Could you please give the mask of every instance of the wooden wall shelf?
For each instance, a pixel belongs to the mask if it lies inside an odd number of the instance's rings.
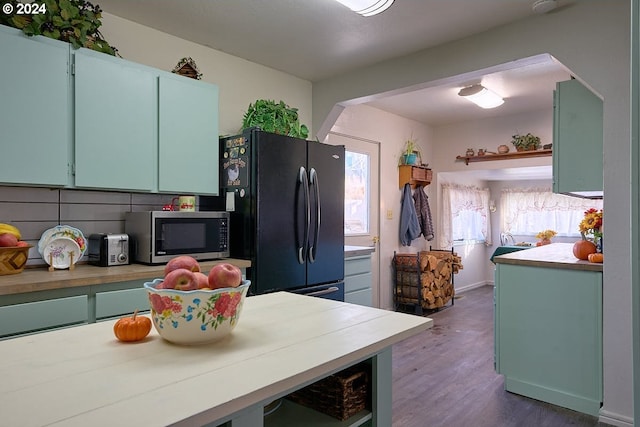
[[[544,157],[552,155],[552,149],[541,149],[543,150],[522,151],[503,154],[490,154],[490,153],[480,156],[457,156],[455,160],[461,160],[465,161],[466,166],[471,162],[489,161],[498,160],[504,160],[524,158],[537,157]]]
[[[411,187],[414,188],[418,185],[422,186],[429,185],[432,179],[432,170],[428,168],[423,166],[411,165],[399,165],[399,188],[402,189],[406,183],[410,183]]]

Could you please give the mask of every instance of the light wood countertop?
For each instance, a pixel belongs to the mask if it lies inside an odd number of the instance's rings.
[[[3,425],[28,427],[41,426],[79,427],[94,426],[193,426],[223,420],[247,408],[257,408],[302,386],[386,350],[394,344],[431,327],[433,321],[428,318],[284,292],[247,297],[237,326],[231,335],[218,342],[199,346],[179,346],[163,341],[153,328],[148,338],[136,343],[123,343],[116,340],[112,330],[115,321],[107,321],[0,341],[0,379],[0,411]]]
[[[136,264],[108,267],[100,267],[87,264],[76,265],[75,270],[55,270],[50,272],[45,268],[26,268],[22,273],[10,275],[0,276],[0,296],[22,293],[92,285],[96,285],[119,282],[154,278],[163,276],[164,264],[152,266]],[[247,268],[251,266],[250,261],[237,259],[221,259],[212,261],[200,261],[202,271],[208,271],[215,265],[226,261],[241,268]]]
[[[603,271],[603,264],[579,260],[573,255],[573,243],[551,243],[553,244],[535,247],[525,250],[497,256],[493,259],[496,264],[507,264],[528,266],[541,267],[558,268],[589,271]]]

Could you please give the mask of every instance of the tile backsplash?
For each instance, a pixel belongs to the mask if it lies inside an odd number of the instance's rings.
[[[0,186],[0,222],[13,224],[20,229],[24,240],[34,246],[30,251],[27,266],[46,265],[37,250],[38,241],[44,231],[57,225],[68,225],[80,229],[87,239],[92,233],[124,233],[124,213],[134,211],[161,210],[164,205],[169,204],[174,196],[166,194],[146,194],[134,193],[21,187]],[[87,261],[86,254],[81,261]]]

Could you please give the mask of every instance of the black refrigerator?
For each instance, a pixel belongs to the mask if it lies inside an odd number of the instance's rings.
[[[221,189],[217,207],[201,199],[201,208],[221,207],[230,212],[230,257],[251,260],[251,266],[247,271],[247,278],[252,281],[251,289],[254,295],[283,290],[344,301],[344,146],[336,146],[265,132],[254,127],[237,136],[220,138],[220,177]]]

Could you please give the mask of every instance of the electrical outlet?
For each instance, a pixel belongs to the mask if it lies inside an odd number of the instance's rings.
[[[393,210],[389,209],[390,210],[387,210],[386,214],[386,218],[389,220],[393,219]]]

